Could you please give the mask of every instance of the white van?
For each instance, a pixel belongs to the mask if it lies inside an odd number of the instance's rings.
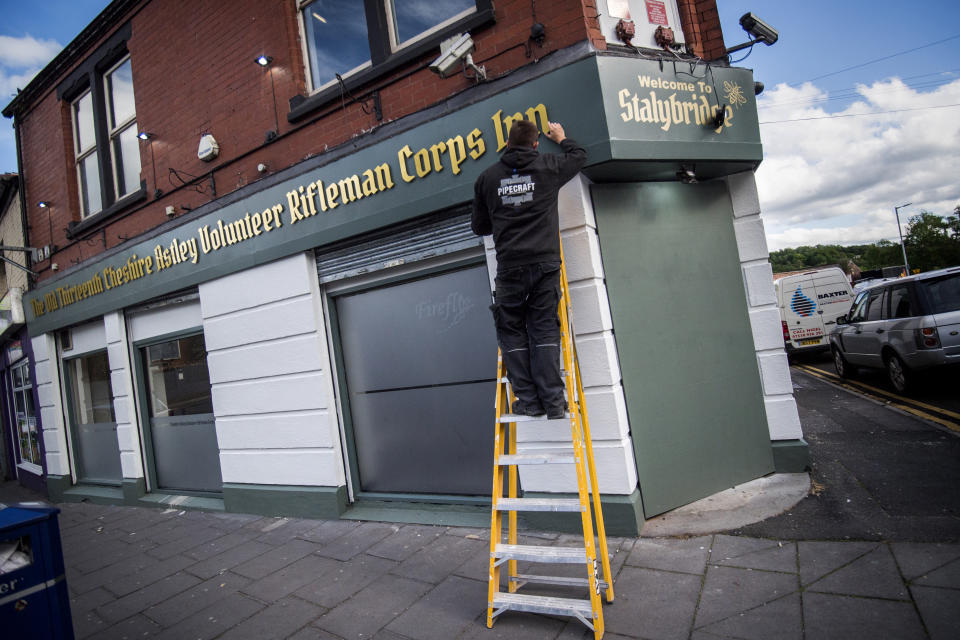
[[[781,317],[785,347],[788,354],[806,351],[826,350],[830,347],[827,335],[836,324],[836,319],[849,311],[854,294],[846,274],[838,267],[827,267],[808,271],[774,275],[777,301]]]

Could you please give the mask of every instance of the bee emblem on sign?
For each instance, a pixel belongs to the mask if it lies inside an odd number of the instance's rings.
[[[724,94],[727,101],[731,104],[739,108],[739,105],[746,104],[747,100],[740,85],[727,81],[723,81],[724,90]]]

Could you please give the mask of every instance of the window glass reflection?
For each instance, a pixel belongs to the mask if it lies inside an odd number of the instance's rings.
[[[118,135],[113,140],[117,182],[117,196],[121,197],[136,190],[139,186],[140,180],[140,171],[139,140],[137,136],[137,129],[135,124],[126,128]]]
[[[65,361],[69,374],[71,406],[75,425],[110,423],[115,421],[112,399],[112,391],[107,352],[104,351]]]
[[[475,0],[446,0],[442,2],[436,2],[432,0],[393,0],[393,17],[397,43],[399,44],[415,38],[452,18],[475,8]]]
[[[98,161],[98,154],[94,152],[79,161],[79,172],[81,183],[81,191],[83,210],[83,215],[88,216],[101,210],[102,208],[102,201]]]
[[[135,116],[135,106],[131,66],[129,58],[106,77],[107,91],[110,102],[110,128],[114,129],[128,120]]]
[[[320,87],[334,80],[337,73],[343,75],[369,63],[370,59],[368,35],[365,13],[362,3],[322,0],[317,0],[303,8],[302,13],[307,38],[310,69],[314,88]]]
[[[87,93],[74,103],[74,108],[75,128],[77,140],[77,153],[81,153],[90,148],[95,144],[95,136],[93,110],[92,93],[88,91]]]
[[[147,384],[151,417],[161,417],[212,413],[213,409],[204,338],[201,334],[146,347],[141,349],[147,371]]]

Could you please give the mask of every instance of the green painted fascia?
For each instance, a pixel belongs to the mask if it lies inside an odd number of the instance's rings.
[[[124,504],[133,505],[137,503],[146,493],[146,479],[142,478],[123,478],[121,488],[124,500]]]
[[[322,519],[338,519],[347,507],[347,491],[345,486],[329,487],[266,485],[231,483],[225,483],[223,487],[223,499],[225,510],[232,513],[243,513],[270,516],[281,516]]]
[[[112,505],[121,505],[125,504],[123,490],[119,487],[111,487],[99,485],[91,485],[79,484],[71,487],[63,492],[61,498],[63,502],[90,502],[95,504]]]
[[[486,528],[490,526],[490,505],[439,504],[419,502],[382,500],[368,500],[364,499],[350,505],[342,515],[343,519],[443,526]]]
[[[662,65],[650,60],[610,57],[586,50],[583,57],[561,55],[550,60],[563,61],[561,66],[516,85],[516,78],[484,84],[473,91],[382,128],[195,209],[192,213],[167,223],[43,283],[25,295],[24,304],[30,335],[34,336],[177,290],[423,215],[472,200],[474,179],[497,159],[496,143],[503,134],[503,118],[543,105],[548,119],[565,123],[569,135],[587,148],[590,166],[617,160],[676,162],[759,163],[762,158],[753,92],[738,97],[736,124],[718,134],[702,126],[679,125],[662,132],[656,123],[623,122],[617,95],[623,87],[638,92],[637,75],[680,81],[691,74],[686,67]],[[181,263],[107,289],[106,267],[120,268],[135,254],[141,259],[175,243],[197,242],[199,227],[232,223],[278,205],[283,223],[277,229],[198,257],[198,262],[189,267]],[[322,179],[327,186],[385,164],[390,167],[394,186],[294,223],[290,218],[288,194]],[[451,164],[404,183],[399,165],[414,166],[400,151],[415,153],[456,136],[465,136],[479,130],[486,149],[477,159],[468,154],[454,176]],[[31,301],[42,302],[48,293],[56,299],[58,287],[79,286],[100,278],[99,292],[83,289],[82,298],[63,306],[42,307],[40,316]],[[730,80],[739,87],[753,86],[750,71],[741,69],[711,68],[711,82]],[[697,74],[707,74],[706,65],[694,65]],[[557,151],[553,143],[546,143],[544,150]],[[670,100],[668,90],[657,99]]]
[[[59,475],[49,474],[45,476],[47,495],[51,502],[57,503],[66,501],[64,497],[65,492],[72,486],[72,480],[70,476],[66,475]]]
[[[800,473],[811,469],[811,461],[808,443],[803,439],[771,441],[775,469],[776,473]]]
[[[170,508],[185,510],[215,511],[221,512],[225,510],[224,501],[220,498],[191,495],[152,493],[141,496],[134,504],[138,506],[144,506]]]

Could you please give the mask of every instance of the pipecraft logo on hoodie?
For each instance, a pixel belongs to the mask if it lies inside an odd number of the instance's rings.
[[[532,201],[535,185],[530,176],[512,176],[508,178],[502,178],[497,192],[504,206],[519,206],[524,203]]]

